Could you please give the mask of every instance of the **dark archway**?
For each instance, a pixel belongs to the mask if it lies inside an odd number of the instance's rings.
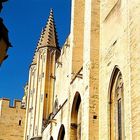
[[[73,102],[72,106],[71,115],[71,121],[70,136],[70,140],[80,140],[81,138],[81,97],[79,93],[77,92],[76,92]]]
[[[65,129],[63,124],[62,124],[59,131],[57,140],[64,140],[65,133]]]
[[[53,137],[51,135],[50,140],[53,140]]]

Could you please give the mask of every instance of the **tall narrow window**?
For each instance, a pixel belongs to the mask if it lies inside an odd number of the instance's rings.
[[[71,113],[71,121],[70,136],[70,140],[80,140],[81,138],[81,125],[82,113],[81,108],[82,110],[81,103],[81,97],[79,93],[77,92],[76,92],[73,102]]]
[[[19,126],[21,126],[21,120],[19,120]]]
[[[121,116],[121,99],[119,99],[118,102],[118,139],[121,140],[122,140],[122,128],[121,121],[122,123]]]
[[[114,74],[112,78],[111,84],[110,97],[110,104],[111,102],[110,107],[110,139],[113,140],[123,140],[123,122],[122,124],[123,120],[123,84],[122,75],[120,71],[118,70],[120,69],[116,69]]]

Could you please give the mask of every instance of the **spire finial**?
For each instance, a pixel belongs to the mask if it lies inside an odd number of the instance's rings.
[[[53,17],[53,9],[51,7],[50,12],[50,16],[48,17]]]
[[[50,8],[50,13],[53,13],[53,8]]]

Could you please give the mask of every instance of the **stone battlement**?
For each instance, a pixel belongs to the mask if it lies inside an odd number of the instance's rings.
[[[10,105],[10,99],[8,98],[0,98],[0,105],[2,110],[3,106],[5,109],[5,107],[10,108],[19,108],[17,109],[21,108],[19,109],[25,109],[22,105],[22,101],[18,99],[14,99],[13,105]]]
[[[18,139],[16,140],[21,140],[23,139],[24,125],[25,119],[25,115],[26,111],[25,108],[22,107],[22,101],[17,99],[14,100],[13,105],[10,105],[10,99],[6,98],[0,98],[0,127],[2,131],[0,133],[0,139],[3,140],[1,139],[10,140],[8,139],[13,140]]]

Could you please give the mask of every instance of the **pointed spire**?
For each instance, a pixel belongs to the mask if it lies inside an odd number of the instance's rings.
[[[40,47],[47,46],[59,48],[59,46],[57,36],[55,24],[53,15],[53,11],[51,8],[50,13],[50,14],[46,25],[43,29],[41,33],[41,35],[40,39],[38,43],[38,48]]]

